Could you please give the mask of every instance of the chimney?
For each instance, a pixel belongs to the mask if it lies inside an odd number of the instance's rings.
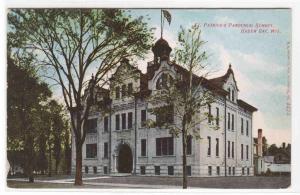
[[[284,141],[282,144],[282,148],[285,149],[286,143]]]
[[[260,157],[262,157],[262,129],[258,129],[258,137],[257,142],[258,146],[257,144],[258,150],[257,156],[258,155]]]

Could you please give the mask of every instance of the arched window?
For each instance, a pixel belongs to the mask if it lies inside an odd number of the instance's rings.
[[[165,89],[169,87],[171,87],[169,86],[173,83],[173,79],[172,76],[168,75],[170,74],[164,73],[158,78],[158,79],[156,83],[156,89],[160,90],[161,89]]]

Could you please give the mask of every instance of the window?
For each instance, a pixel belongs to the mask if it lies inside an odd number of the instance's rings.
[[[234,142],[232,142],[232,158],[234,158]]]
[[[211,106],[212,105],[208,104],[208,122],[210,125],[212,116],[211,111]]]
[[[232,89],[228,88],[228,93],[229,91],[228,97],[230,101],[231,98],[231,90]]]
[[[145,175],[146,174],[146,170],[145,166],[140,166],[140,173],[141,175]]]
[[[242,117],[241,119],[241,134],[243,134],[244,128],[244,121]]]
[[[216,107],[216,125],[219,126],[219,109],[220,108]]]
[[[97,118],[93,118],[95,119],[90,119],[86,120],[84,124],[84,128],[87,134],[88,133],[96,133],[97,131]]]
[[[170,74],[163,73],[159,78],[156,83],[156,89],[160,90],[161,89],[165,89],[169,87],[171,83],[172,84],[173,83],[173,79],[172,76],[168,75]]]
[[[160,166],[155,166],[155,175],[160,175]]]
[[[141,156],[146,156],[146,139],[141,139]]]
[[[234,176],[235,174],[235,167],[232,167],[232,172]]]
[[[97,156],[97,144],[86,144],[86,158],[96,158]]]
[[[210,166],[208,166],[208,175],[211,176],[212,174],[212,167]]]
[[[231,167],[228,167],[228,174],[231,175]]]
[[[234,131],[234,114],[232,114],[232,131]]]
[[[168,166],[168,175],[174,175],[174,167],[172,166]]]
[[[243,161],[243,144],[241,144],[241,158]]]
[[[249,147],[250,146],[246,145],[246,158],[248,161],[249,157]]]
[[[116,116],[115,114],[116,120],[116,130],[120,130],[120,116],[118,113]]]
[[[173,150],[173,137],[167,137],[163,138],[156,138],[156,156],[171,155],[173,155],[174,151]]]
[[[242,167],[242,175],[244,175],[244,167]]]
[[[218,158],[219,154],[219,138],[216,138],[216,155]]]
[[[134,113],[130,112],[128,114],[128,129],[132,129],[132,118],[133,114]]]
[[[104,166],[103,169],[104,174],[108,174],[108,167],[106,166]]]
[[[126,95],[126,85],[122,85],[122,93],[121,91],[122,95],[122,97],[123,99]]]
[[[228,127],[227,127],[229,131],[230,129],[230,113],[228,113]]]
[[[234,90],[230,91],[232,92],[231,98],[233,98],[230,100],[234,101],[235,99],[234,94]]]
[[[116,93],[116,99],[119,99],[120,97],[120,87],[118,85],[115,89]]]
[[[94,165],[93,170],[94,174],[97,174],[97,167],[95,166]]]
[[[216,168],[216,174],[219,175],[220,175],[220,167],[218,165]]]
[[[174,120],[173,119],[174,111],[173,106],[166,106],[158,108],[157,108],[156,121],[157,125],[160,127],[165,124],[167,123],[172,124]]]
[[[104,132],[107,132],[108,130],[108,122],[109,124],[108,116],[105,116],[104,119]]]
[[[107,160],[108,156],[108,142],[105,142],[104,145],[104,158],[106,158]]]
[[[187,137],[187,155],[191,155],[192,153],[192,136],[190,135],[188,136]]]
[[[130,83],[128,85],[128,96],[131,96],[133,93],[133,85],[134,84]]]
[[[141,110],[141,125],[142,127],[146,126],[146,110]]]
[[[121,118],[122,116],[122,130],[126,129],[126,113],[122,113]]]
[[[246,124],[246,134],[248,137],[249,133],[249,124],[247,119]]]
[[[251,169],[247,168],[247,175],[250,175],[250,170]]]
[[[230,142],[229,140],[227,145],[228,149],[228,158],[230,158]]]
[[[186,166],[186,172],[187,176],[191,176],[192,175],[191,166]]]
[[[207,137],[208,141],[208,148],[207,155],[210,156],[211,154],[211,137],[209,136]]]
[[[88,166],[85,166],[85,173],[88,174],[89,170]]]

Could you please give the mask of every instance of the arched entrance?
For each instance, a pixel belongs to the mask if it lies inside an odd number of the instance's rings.
[[[118,172],[121,173],[130,173],[132,172],[132,168],[133,160],[131,148],[126,144],[122,144],[119,146],[118,161]]]

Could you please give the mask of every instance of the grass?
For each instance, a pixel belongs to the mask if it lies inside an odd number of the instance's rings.
[[[58,184],[50,183],[36,182],[32,183],[20,181],[7,181],[7,187],[10,188],[30,189],[43,188],[47,188],[56,189],[60,188],[67,189],[73,188],[77,189],[84,188],[99,188],[99,186],[84,185],[82,186],[74,186],[74,184]]]

